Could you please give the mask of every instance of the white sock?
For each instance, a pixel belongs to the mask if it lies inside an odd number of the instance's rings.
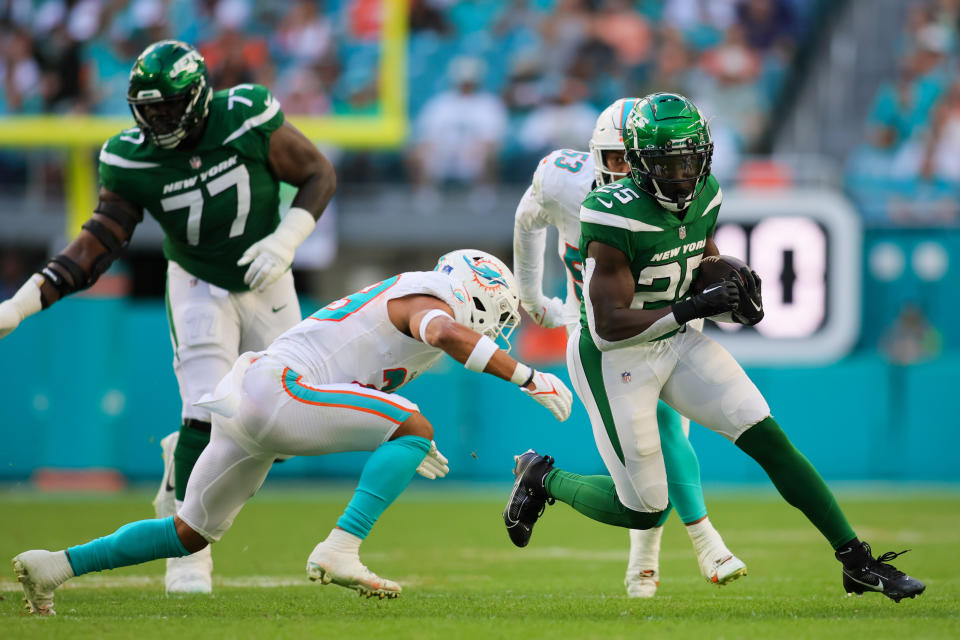
[[[627,570],[629,574],[648,569],[657,570],[663,526],[643,530],[629,530],[631,544],[629,562]]]
[[[62,550],[55,552],[45,552],[50,554],[45,562],[40,564],[36,569],[41,575],[38,577],[44,582],[51,582],[59,585],[65,582],[69,579],[75,576],[75,574],[67,556],[66,550]]]
[[[330,533],[324,542],[324,544],[333,550],[342,553],[347,553],[353,555],[358,555],[359,547],[363,540],[360,538],[342,529],[334,528]]]
[[[722,549],[726,548],[720,535],[713,526],[708,517],[704,517],[701,521],[686,526],[687,532],[690,537],[696,552],[701,555],[709,550],[718,548]]]

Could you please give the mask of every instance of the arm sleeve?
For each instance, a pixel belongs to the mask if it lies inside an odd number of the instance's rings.
[[[542,279],[547,227],[551,224],[548,213],[544,207],[540,173],[539,167],[532,183],[525,192],[516,210],[514,236],[514,272],[520,293],[521,301],[530,302],[539,300],[542,296]]]
[[[230,91],[232,95],[227,100],[226,116],[228,120],[228,134],[222,144],[232,143],[240,147],[248,156],[266,161],[269,157],[270,136],[284,123],[285,116],[279,103],[268,89],[260,85],[247,84],[234,86]]]

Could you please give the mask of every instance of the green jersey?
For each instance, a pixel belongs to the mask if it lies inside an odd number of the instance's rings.
[[[580,214],[581,227],[580,252],[585,265],[589,243],[596,241],[617,248],[628,257],[635,285],[632,309],[657,309],[670,305],[687,297],[690,286],[698,274],[707,239],[714,235],[722,194],[716,179],[710,175],[702,192],[680,216],[663,208],[653,197],[636,188],[631,177],[627,177],[592,191],[582,203]],[[589,301],[586,297],[581,307],[581,322],[585,335],[589,335],[586,313]],[[588,283],[584,283],[585,294]],[[675,331],[661,337],[673,335]]]
[[[108,140],[100,151],[99,177],[102,186],[145,210],[159,222],[165,233],[163,249],[166,258],[177,263],[194,276],[230,291],[249,290],[242,280],[247,268],[235,265],[247,248],[275,230],[279,222],[279,180],[268,167],[269,137],[283,122],[284,116],[279,104],[265,87],[249,84],[242,84],[214,94],[206,127],[199,144],[191,150],[165,149],[152,145],[138,128],[126,130]]]

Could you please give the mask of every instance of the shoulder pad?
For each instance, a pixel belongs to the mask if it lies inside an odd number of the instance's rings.
[[[283,121],[283,114],[279,103],[267,88],[257,84],[241,84],[215,93],[210,117],[220,121],[225,130],[224,144],[231,142],[251,130],[259,128],[269,133],[278,128]]]
[[[588,193],[594,180],[593,160],[590,153],[567,149],[560,149],[552,152],[541,161],[535,174],[535,187],[539,189],[539,196],[542,202],[555,202],[565,209],[576,210],[586,193]]]

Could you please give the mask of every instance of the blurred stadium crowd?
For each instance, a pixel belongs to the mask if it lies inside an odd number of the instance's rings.
[[[722,178],[733,174],[740,150],[750,150],[777,99],[786,72],[810,22],[816,0],[540,0],[455,2],[451,0],[411,0],[408,72],[410,114],[414,124],[405,176],[422,185],[448,180],[489,185],[507,172],[511,157],[529,159],[557,146],[584,147],[600,109],[620,96],[670,89],[685,92],[714,117],[714,133],[718,141],[715,169]],[[270,86],[288,114],[368,113],[377,109],[377,70],[381,0],[7,0],[1,3],[0,109],[5,113],[80,113],[125,115],[125,91],[128,71],[137,53],[150,42],[170,36],[196,44],[208,60],[217,89],[248,81]]]
[[[710,117],[716,143],[713,170],[724,185],[738,178],[743,160],[763,150],[761,141],[789,99],[783,90],[794,78],[799,53],[821,26],[827,3],[817,0],[409,0],[408,108],[412,125],[406,148],[399,152],[347,153],[340,167],[343,182],[411,182],[419,207],[431,208],[444,184],[468,186],[475,209],[487,209],[497,182],[525,182],[539,156],[557,147],[585,148],[598,111],[618,97],[672,89],[690,96]],[[152,41],[170,36],[196,44],[208,60],[216,89],[250,81],[270,86],[288,114],[370,114],[378,110],[377,77],[382,0],[1,0],[0,5],[0,113],[127,114],[125,95],[128,71],[137,53]],[[899,42],[900,67],[877,92],[860,147],[848,155],[845,185],[869,224],[951,224],[959,221],[960,155],[960,84],[955,81],[960,0],[919,0],[913,3]],[[0,183],[16,191],[38,167],[24,152],[0,152]],[[55,191],[58,171],[47,167]]]
[[[956,0],[929,0],[912,4],[899,42],[895,43],[899,56],[898,68],[880,88],[872,104],[864,144],[850,156],[847,173],[849,189],[868,223],[934,225],[960,223],[960,153],[960,83],[957,79],[958,47],[957,37],[960,26],[960,2]]]

